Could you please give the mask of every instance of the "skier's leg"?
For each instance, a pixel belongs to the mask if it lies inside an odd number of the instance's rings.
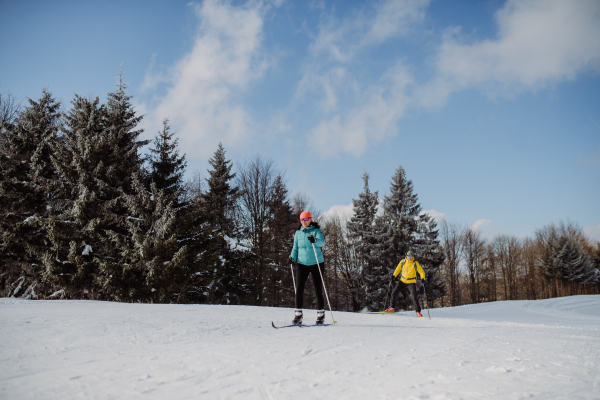
[[[420,304],[418,300],[416,288],[416,284],[414,283],[410,284],[408,284],[408,287],[413,299],[413,302],[415,307],[415,311],[418,313],[422,312],[421,311],[421,309]]]
[[[321,271],[320,275],[318,269],[317,264],[310,266],[310,269],[315,290],[315,294],[317,302],[317,310],[324,310],[323,283],[322,285],[321,275],[322,274],[324,278],[325,270],[325,261],[319,263]]]
[[[391,304],[391,308],[393,308],[395,309],[396,300],[399,293],[404,285],[401,281],[398,281],[392,292]]]
[[[295,305],[298,310],[303,309],[303,294],[305,286],[306,281],[310,273],[310,267],[302,264],[298,264],[296,278],[296,284]]]

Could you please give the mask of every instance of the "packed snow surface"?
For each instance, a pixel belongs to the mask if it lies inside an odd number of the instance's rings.
[[[413,311],[402,315],[380,315],[333,312],[338,323],[332,326],[272,329],[271,320],[277,325],[289,324],[294,315],[292,309],[242,306],[129,304],[91,301],[31,301],[8,298],[0,299],[0,399],[479,399],[600,399],[600,296],[575,296],[535,301],[508,301],[430,310],[431,318],[416,318]],[[316,310],[306,310],[304,323],[314,323]],[[331,313],[327,311],[327,322],[331,322]]]

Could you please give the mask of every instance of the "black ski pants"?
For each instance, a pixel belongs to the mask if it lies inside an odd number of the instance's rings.
[[[398,295],[400,291],[406,288],[409,290],[412,296],[416,312],[420,312],[421,308],[417,297],[416,286],[415,282],[409,284],[401,282],[403,281],[399,281],[394,288],[392,294],[392,308],[395,308],[396,300]]]
[[[305,285],[309,275],[312,275],[312,277],[317,303],[317,310],[324,310],[323,286],[321,276],[318,269],[317,264],[308,266],[299,263],[296,272],[296,290],[295,303],[296,309],[303,309],[303,296]],[[318,263],[324,278],[325,262]]]

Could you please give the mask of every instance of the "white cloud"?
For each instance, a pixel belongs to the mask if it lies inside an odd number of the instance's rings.
[[[141,88],[145,90],[153,89],[161,82],[168,82],[168,89],[155,107],[142,106],[149,114],[145,126],[151,134],[158,130],[164,117],[169,117],[179,138],[181,147],[188,155],[192,148],[195,155],[208,156],[216,149],[218,142],[226,144],[238,144],[248,139],[252,132],[254,123],[251,116],[235,96],[247,88],[248,84],[262,76],[268,64],[261,50],[263,19],[268,7],[261,2],[250,1],[243,5],[234,7],[229,1],[206,0],[201,4],[189,3],[201,23],[191,51],[166,72],[156,74],[149,70]]]
[[[309,49],[314,58],[323,57],[319,62],[336,62],[347,63],[353,60],[365,47],[382,43],[391,38],[407,35],[413,29],[415,25],[423,21],[425,16],[425,10],[431,0],[383,0],[373,5],[373,9],[363,9],[355,13],[349,18],[342,20],[338,20],[331,16],[327,17],[321,25],[319,31]]]
[[[490,240],[502,233],[498,225],[487,219],[478,219],[471,227],[471,229],[475,230],[480,232],[483,238]]]
[[[469,43],[459,28],[449,29],[442,42],[437,59],[438,76],[422,88],[420,102],[427,106],[444,104],[451,92],[467,87],[482,88],[492,95],[510,95],[520,90],[533,90],[566,80],[574,79],[577,73],[588,70],[600,71],[600,2],[593,0],[568,1],[560,0],[510,0],[495,14],[499,32],[496,38]]]
[[[313,101],[318,103],[324,116],[311,131],[310,140],[317,144],[316,149],[323,157],[345,152],[359,157],[371,142],[377,142],[397,132],[397,121],[402,117],[408,100],[406,94],[408,88],[414,81],[403,64],[399,62],[382,75],[378,82],[371,84],[363,84],[357,79],[352,67],[363,61],[358,58],[366,49],[380,44],[391,38],[407,35],[417,25],[422,22],[429,0],[387,0],[375,4],[373,9],[363,9],[344,20],[339,21],[332,17],[327,18],[321,25],[318,33],[308,49],[312,59],[304,68],[304,74],[297,88],[296,97],[310,96]]]
[[[402,64],[396,64],[383,78],[380,85],[371,87],[356,95],[357,103],[353,108],[335,114],[327,119],[320,122],[312,129],[310,137],[311,142],[315,143],[317,151],[323,156],[337,155],[340,151],[352,154],[358,157],[363,153],[370,142],[378,142],[389,136],[394,135],[397,131],[397,122],[403,115],[404,111],[410,100],[406,93],[408,89],[413,83],[412,79]]]
[[[561,0],[508,0],[495,16],[498,30],[495,38],[471,41],[468,35],[463,34],[460,27],[449,28],[442,38],[436,57],[436,72],[429,81],[421,85],[416,85],[408,67],[399,62],[376,83],[364,84],[353,71],[365,49],[375,46],[387,40],[412,33],[424,19],[428,1],[387,1],[376,4],[371,15],[364,11],[342,21],[329,18],[321,27],[309,49],[313,60],[307,65],[297,93],[298,97],[309,94],[320,104],[324,116],[311,131],[311,138],[317,144],[322,156],[330,156],[343,152],[358,156],[364,153],[366,147],[398,133],[398,123],[409,106],[424,107],[443,106],[453,92],[467,88],[480,89],[492,96],[510,96],[524,90],[535,90],[567,80],[574,79],[578,73],[591,70],[600,71],[600,2],[596,0],[567,1]],[[389,77],[397,77],[397,83],[389,85]]]
[[[492,221],[487,219],[479,219],[472,225],[472,229],[478,231],[476,230],[482,231],[486,225],[491,225]]]
[[[335,205],[320,215],[326,218],[331,218],[336,216],[339,217],[343,224],[344,224],[352,218],[354,214],[353,208],[353,204],[351,203],[348,205]]]
[[[587,226],[583,228],[584,231],[587,236],[592,240],[600,242],[600,223],[596,224],[598,225],[592,226]]]
[[[433,218],[434,218],[438,225],[445,221],[447,221],[447,215],[444,213],[438,212],[434,209],[430,209],[432,210],[424,210],[419,214],[423,214],[426,213]]]
[[[376,15],[370,22],[370,27],[361,44],[363,46],[375,43],[379,43],[396,36],[403,35],[407,35],[413,28],[416,23],[424,20],[426,8],[431,0],[415,0],[407,1],[387,0],[376,5]]]
[[[532,90],[569,79],[586,70],[600,70],[600,2],[595,0],[509,0],[496,14],[498,32],[495,38],[472,41],[457,28],[450,28],[442,39],[436,57],[436,72],[429,82],[418,86],[405,60],[399,60],[382,75],[366,81],[364,71],[364,56],[386,41],[409,36],[421,27],[430,0],[385,0],[364,5],[344,14],[349,16],[342,19],[326,14],[327,4],[322,2],[323,18],[308,48],[308,59],[302,68],[303,75],[297,86],[294,101],[305,99],[317,105],[316,120],[309,131],[309,138],[321,156],[332,156],[342,152],[360,156],[366,148],[398,133],[398,123],[410,106],[442,106],[453,92],[469,87],[482,89],[492,94],[511,94],[521,90]],[[165,94],[137,107],[148,115],[142,126],[151,137],[159,130],[164,117],[169,117],[180,139],[180,147],[189,154],[191,150],[199,156],[210,156],[220,141],[227,146],[245,144],[260,130],[241,98],[251,84],[263,78],[271,63],[263,44],[263,22],[271,7],[282,5],[282,0],[267,1],[251,0],[238,6],[227,0],[205,0],[201,4],[189,3],[201,23],[190,52],[169,68],[155,72],[156,56],[152,60],[140,90],[148,92],[167,85]],[[265,123],[271,135],[295,130],[284,114],[295,112],[289,110]]]

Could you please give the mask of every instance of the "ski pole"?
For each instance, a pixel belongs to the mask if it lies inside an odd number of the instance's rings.
[[[290,263],[291,271],[293,282],[293,283],[295,294],[297,293],[297,289],[296,288],[294,274],[293,267],[293,263]]]
[[[320,275],[322,280],[323,286],[323,288],[325,292],[326,297],[330,310],[331,316],[332,314],[332,319],[334,324],[337,323],[334,318],[328,296],[322,272],[321,273],[319,262],[318,264],[318,259],[315,247],[314,248],[314,243],[311,243],[313,249],[319,272]]]
[[[421,281],[423,286],[425,297],[426,305],[428,313],[428,318],[431,319],[430,317],[428,303],[427,296],[427,292],[426,288],[425,283],[422,279]]]

